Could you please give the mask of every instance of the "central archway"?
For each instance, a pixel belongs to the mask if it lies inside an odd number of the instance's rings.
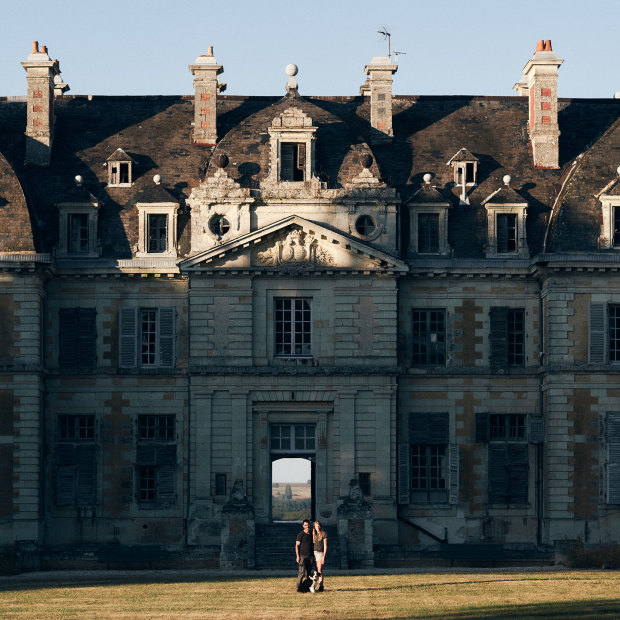
[[[314,519],[315,493],[314,475],[315,465],[313,456],[296,457],[290,456],[277,456],[273,455],[271,465],[271,518],[273,522],[300,522],[305,519]]]

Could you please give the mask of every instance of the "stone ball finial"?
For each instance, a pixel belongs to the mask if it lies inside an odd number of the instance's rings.
[[[370,154],[366,153],[362,155],[360,162],[363,167],[363,168],[368,169],[372,166],[373,162],[373,158]]]
[[[617,172],[620,177],[620,166],[618,166],[617,171]]]
[[[161,182],[161,175],[157,174],[153,176],[153,182],[157,185],[159,185]]]
[[[287,75],[291,77],[295,76],[298,72],[298,66],[292,63],[286,66],[285,71]]]
[[[503,180],[504,184],[508,186],[510,184],[511,180],[511,176],[509,175],[505,175],[503,178]]]
[[[82,186],[83,181],[83,177],[80,175],[76,175],[74,178],[75,185],[79,187]]]
[[[428,173],[426,173],[425,175],[424,173],[423,179],[426,184],[430,184],[430,182],[432,178],[432,174]]]
[[[214,166],[218,168],[223,169],[228,165],[229,161],[229,159],[227,155],[223,153],[217,153],[213,158],[213,162]]]

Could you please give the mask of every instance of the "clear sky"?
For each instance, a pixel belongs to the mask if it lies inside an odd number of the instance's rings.
[[[365,77],[363,70],[373,56],[387,55],[387,42],[377,31],[386,27],[391,34],[391,49],[402,53],[394,58],[399,67],[394,82],[394,94],[485,95],[514,95],[513,86],[540,39],[551,39],[555,53],[563,60],[558,87],[559,97],[610,97],[620,89],[620,0],[392,0],[385,2],[366,0],[112,0],[101,2],[79,0],[7,0],[3,3],[0,45],[0,96],[25,95],[25,74],[19,62],[28,57],[33,39],[48,46],[51,57],[59,59],[63,78],[71,87],[70,94],[116,95],[147,95],[192,94],[194,85],[188,67],[213,44],[217,61],[225,67],[221,80],[228,84],[227,95],[282,95],[287,78],[283,69],[289,62],[299,65],[298,83],[301,95],[357,95]]]

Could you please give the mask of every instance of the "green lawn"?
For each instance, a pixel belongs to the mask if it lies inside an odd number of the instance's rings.
[[[294,591],[295,574],[287,578],[254,576],[232,577],[206,576],[198,572],[171,573],[99,571],[95,573],[51,573],[44,578],[26,575],[0,579],[0,618],[40,619],[71,618],[244,618],[252,619],[317,618],[351,619],[364,618],[485,619],[494,618],[614,619],[620,617],[620,571],[580,571],[508,572],[488,571],[365,576],[330,576],[326,570],[326,591],[319,594],[299,594]]]

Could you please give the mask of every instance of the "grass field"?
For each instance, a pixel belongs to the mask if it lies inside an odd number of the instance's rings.
[[[205,575],[198,572],[101,572],[92,573],[52,573],[43,577],[25,575],[0,579],[0,617],[25,619],[114,618],[165,618],[318,619],[406,618],[466,620],[499,618],[610,619],[620,618],[620,573],[615,571],[473,572],[452,572],[367,576],[330,576],[326,570],[326,591],[319,594],[299,594],[294,591],[295,578],[248,576],[238,577]]]

